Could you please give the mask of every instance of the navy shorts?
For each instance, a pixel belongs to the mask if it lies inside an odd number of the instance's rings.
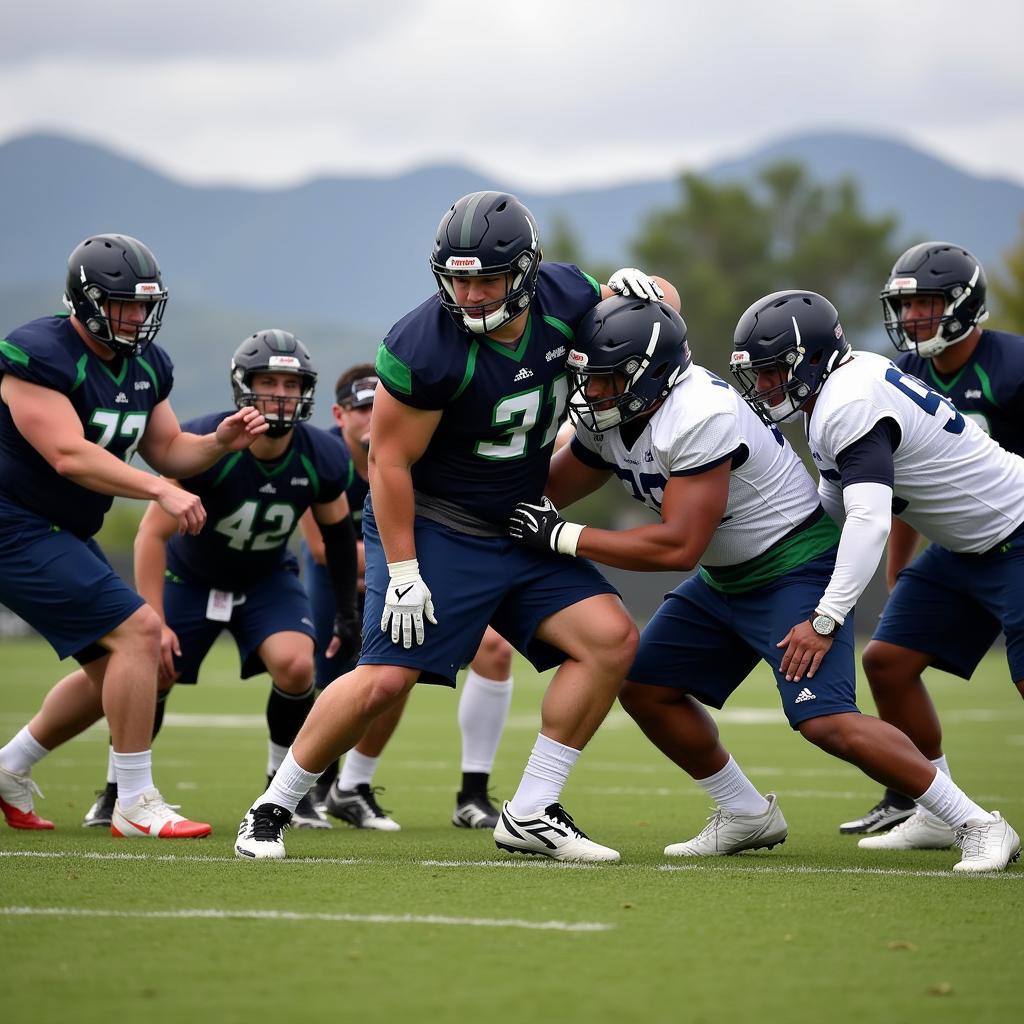
[[[0,602],[27,622],[47,640],[61,659],[73,655],[85,665],[108,653],[96,643],[134,614],[145,602],[115,573],[95,539],[83,540],[5,499],[0,498]]]
[[[316,634],[306,593],[295,572],[288,568],[280,568],[237,597],[228,623],[209,620],[206,616],[210,587],[175,576],[166,578],[164,589],[164,611],[167,624],[177,635],[183,656],[175,658],[175,667],[180,673],[177,683],[192,684],[197,682],[201,664],[222,630],[227,629],[235,640],[240,654],[242,679],[265,672],[266,668],[257,651],[262,642],[274,634],[290,631],[309,635],[316,643]]]
[[[333,635],[336,604],[329,572],[325,566],[316,562],[307,546],[302,544],[302,574],[309,601],[317,640],[315,685],[322,689],[335,679],[351,670],[357,664],[358,655],[346,661],[337,656],[329,658],[325,654]]]
[[[933,666],[968,680],[1002,629],[1006,638],[1007,658],[1013,682],[1024,681],[1024,529],[1019,530],[1002,544],[983,555],[957,554],[933,544],[925,549],[912,564],[902,571],[881,615],[872,639],[931,655]]]
[[[833,572],[835,549],[753,591],[729,595],[712,588],[699,574],[690,577],[669,594],[642,632],[637,657],[626,678],[636,683],[669,687],[687,692],[706,705],[720,709],[762,658],[772,667],[783,708],[791,726],[822,715],[857,712],[853,613],[834,635],[833,644],[812,679],[790,682],[778,670],[784,651],[776,646],[794,625],[811,617]]]
[[[364,509],[363,525],[366,562],[366,589],[363,628],[363,644],[359,663],[404,666],[421,669],[420,681],[454,686],[457,671],[474,657],[489,623],[541,672],[561,664],[567,656],[562,651],[537,639],[534,635],[542,619],[597,594],[618,594],[614,587],[587,560],[535,551],[507,538],[473,537],[419,516],[415,520],[415,541],[421,576],[431,591],[437,624],[425,623],[425,643],[407,648],[393,642],[380,626],[389,574],[369,499]]]

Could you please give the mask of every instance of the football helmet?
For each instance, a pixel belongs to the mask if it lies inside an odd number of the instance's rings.
[[[239,408],[258,405],[268,423],[267,436],[282,437],[299,422],[308,420],[312,413],[317,376],[309,351],[299,339],[289,332],[277,329],[260,330],[242,342],[232,357],[230,376],[235,404]],[[261,394],[253,390],[252,382],[254,375],[261,372],[297,374],[302,379],[301,392],[298,398]]]
[[[140,354],[159,332],[167,298],[157,261],[148,247],[133,237],[117,234],[102,234],[87,237],[70,253],[64,299],[65,308],[79,321],[90,336],[120,355],[130,357]],[[126,304],[145,305],[145,318],[139,323]]]
[[[537,225],[530,211],[514,196],[505,192],[481,191],[460,198],[446,213],[439,224],[430,260],[442,305],[461,329],[474,334],[485,334],[497,330],[526,310],[534,294],[541,257]],[[484,306],[459,305],[453,283],[455,278],[505,276],[505,291],[502,299]]]
[[[850,352],[836,309],[830,301],[817,293],[803,290],[784,290],[765,296],[751,305],[740,318],[734,333],[734,349],[730,362],[730,368],[746,401],[768,426],[787,419],[801,409],[807,401],[819,392],[826,379]],[[778,385],[766,391],[757,391],[758,370],[782,370],[782,379]]]
[[[923,358],[931,358],[970,335],[988,316],[986,305],[986,276],[978,260],[967,250],[948,242],[923,242],[910,248],[897,260],[881,293],[884,326],[898,351],[914,351]],[[903,319],[902,300],[910,295],[931,295],[941,299],[942,309],[930,318],[914,320],[910,325]]]
[[[566,362],[571,377],[569,413],[573,423],[593,433],[606,431],[651,411],[689,371],[691,364],[686,325],[678,313],[663,302],[614,296],[604,300],[591,309],[580,322]],[[611,387],[600,394],[587,395],[588,382],[595,377],[610,378]]]

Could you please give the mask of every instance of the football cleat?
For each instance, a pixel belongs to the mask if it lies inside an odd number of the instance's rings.
[[[9,826],[16,829],[33,830],[50,830],[55,827],[52,822],[37,815],[34,810],[34,795],[42,796],[40,789],[29,773],[16,773],[0,768],[0,807]]]
[[[666,856],[699,857],[733,855],[745,850],[770,849],[785,842],[788,834],[787,824],[779,808],[776,795],[769,792],[766,796],[769,805],[766,811],[759,815],[741,815],[718,809],[707,819],[707,823],[700,833],[689,841],[670,845],[663,850]]]
[[[237,856],[244,859],[285,859],[286,853],[283,838],[284,831],[289,827],[292,817],[291,812],[277,804],[265,803],[249,810],[240,824],[234,849]]]
[[[915,810],[915,802],[910,798],[887,792],[879,802],[860,818],[842,823],[839,827],[840,834],[866,834],[888,830],[901,823],[913,815]]]
[[[312,798],[312,791],[309,792],[298,803],[292,815],[291,828],[330,829],[331,825],[323,812],[317,806]]]
[[[858,847],[866,849],[908,850],[915,849],[946,849],[954,845],[955,835],[953,829],[928,812],[918,807],[914,814],[891,830],[881,835],[864,837],[858,841]]]
[[[524,816],[513,815],[509,808],[509,803],[505,801],[493,834],[496,847],[511,852],[546,856],[556,860],[586,862],[618,862],[621,858],[617,851],[594,842],[576,826],[572,818],[558,802]]]
[[[135,802],[124,807],[119,798],[115,803],[110,825],[112,836],[120,838],[154,838],[163,839],[186,838],[202,838],[212,833],[212,827],[206,823],[191,821],[178,814],[165,801],[157,789],[151,789],[141,794]]]
[[[108,782],[103,790],[97,792],[97,799],[83,817],[82,827],[89,827],[110,826],[117,797],[117,784]]]
[[[452,822],[456,827],[474,829],[494,829],[498,822],[499,816],[499,810],[491,804],[487,794],[473,793],[468,794],[458,793],[456,799],[456,807],[452,817]]]
[[[326,796],[325,809],[327,813],[357,828],[372,829],[386,831],[399,831],[401,827],[376,801],[375,794],[383,791],[381,787],[372,787],[368,784],[362,782],[353,789],[343,790],[333,785]]]
[[[994,821],[973,822],[969,821],[956,830],[955,843],[962,851],[961,860],[952,867],[955,872],[972,872],[999,871],[1005,869],[1008,863],[1017,861],[1020,856],[1020,839],[1014,829],[1004,820],[999,812],[993,812]]]

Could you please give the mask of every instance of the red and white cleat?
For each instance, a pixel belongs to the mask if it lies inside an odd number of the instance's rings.
[[[43,795],[29,773],[19,774],[0,768],[0,806],[9,827],[27,830],[53,830],[55,825],[50,821],[42,818],[35,813],[33,795]]]
[[[123,808],[119,799],[115,804],[111,824],[111,835],[120,838],[157,838],[162,839],[185,838],[202,838],[212,833],[212,827],[206,823],[191,821],[176,813],[165,801],[157,789],[144,792],[132,805]]]

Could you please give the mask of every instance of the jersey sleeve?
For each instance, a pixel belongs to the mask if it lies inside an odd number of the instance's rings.
[[[892,420],[898,432],[902,433],[903,425],[900,417],[891,403],[881,402],[873,389],[861,394],[848,396],[841,405],[837,405],[822,424],[820,437],[824,450],[833,459],[870,433],[880,421],[887,418]]]
[[[52,327],[47,331],[45,321],[35,321],[14,331],[6,338],[0,340],[0,373],[6,373],[36,385],[56,390],[67,396],[78,382],[78,370],[71,355],[64,346],[60,344]]]
[[[318,487],[314,502],[318,504],[326,504],[334,501],[344,493],[351,484],[354,474],[354,468],[349,454],[344,445],[334,436],[316,427],[308,427],[312,459],[318,482]]]
[[[731,458],[742,443],[739,432],[738,419],[734,411],[722,409],[711,413],[699,421],[691,430],[675,432],[666,444],[663,456],[671,476],[695,475],[709,470]]]
[[[193,476],[178,480],[183,488],[193,493],[201,495],[206,488],[213,485],[220,477],[229,461],[236,458],[240,453],[228,453],[207,469]],[[221,412],[192,418],[181,423],[181,431],[202,436],[215,431],[220,422],[230,414],[229,412]]]
[[[606,461],[599,453],[594,442],[585,431],[574,434],[570,441],[570,447],[573,455],[585,465],[596,470],[607,471],[616,469],[615,465]]]
[[[601,297],[601,286],[594,278],[574,265],[562,263],[541,263],[537,290],[539,313],[548,318],[551,310],[557,310],[557,320],[564,322],[571,330],[593,306],[599,302]]]

